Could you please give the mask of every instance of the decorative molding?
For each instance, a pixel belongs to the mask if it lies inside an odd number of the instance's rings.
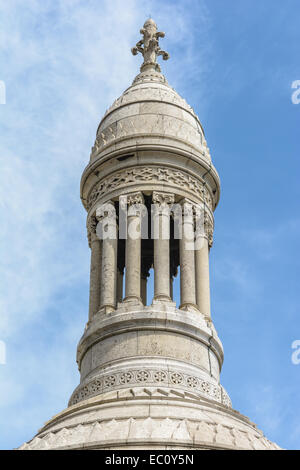
[[[111,175],[96,183],[90,192],[87,201],[87,209],[89,210],[96,201],[109,192],[119,188],[123,186],[128,187],[129,183],[140,184],[147,182],[152,183],[167,183],[174,186],[191,191],[201,197],[202,200],[212,211],[213,207],[213,202],[208,190],[203,183],[193,176],[190,175],[181,171],[165,167],[154,166],[148,167],[143,167],[141,166],[120,171]]]
[[[172,370],[154,369],[134,369],[114,373],[109,375],[99,376],[86,384],[79,386],[74,392],[69,402],[69,406],[91,397],[115,388],[120,388],[125,385],[129,386],[142,386],[140,385],[154,386],[158,385],[185,388],[208,398],[219,402],[228,407],[231,407],[231,401],[228,395],[225,391],[222,386],[215,383],[211,383],[198,377]]]

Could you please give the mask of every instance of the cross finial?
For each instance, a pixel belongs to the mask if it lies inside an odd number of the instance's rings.
[[[169,54],[165,51],[161,50],[159,43],[159,38],[163,38],[165,35],[165,33],[157,31],[157,26],[153,19],[149,18],[145,23],[143,27],[140,32],[144,37],[131,50],[133,55],[137,55],[140,51],[144,58],[144,61],[141,67],[141,71],[149,68],[153,68],[160,73],[160,66],[156,63],[157,56],[162,55],[164,61],[169,59]]]

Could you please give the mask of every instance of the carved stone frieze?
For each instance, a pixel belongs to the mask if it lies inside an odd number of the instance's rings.
[[[142,386],[140,385],[155,386],[159,385],[184,388],[221,403],[231,408],[231,402],[229,397],[221,385],[204,380],[202,378],[179,372],[175,370],[165,369],[134,369],[132,370],[120,371],[113,374],[99,376],[87,383],[78,387],[73,394],[68,405],[72,405],[91,397],[115,388],[122,388],[122,386]]]
[[[210,209],[213,210],[213,202],[208,190],[199,179],[189,174],[182,171],[160,166],[151,166],[146,167],[141,166],[117,172],[105,178],[97,183],[91,190],[87,199],[87,209],[90,209],[94,203],[107,193],[123,186],[126,187],[131,184],[156,183],[167,183],[176,187],[187,190],[194,193],[203,200]]]

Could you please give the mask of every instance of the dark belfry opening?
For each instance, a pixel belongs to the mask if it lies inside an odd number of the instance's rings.
[[[117,302],[122,302],[124,297],[124,285],[125,275],[124,277],[125,271],[125,254],[126,240],[124,239],[120,239],[119,235],[118,234],[117,256]],[[117,220],[119,220],[119,203],[117,202],[116,201],[115,206],[117,216]]]
[[[144,216],[148,218],[147,223],[147,238],[142,238],[141,245],[141,295],[143,304],[147,306],[147,298],[151,304],[152,298],[150,299],[149,293],[149,288],[148,283],[150,275],[150,271],[153,266],[154,257],[153,254],[154,247],[153,240],[151,236],[151,207],[152,201],[151,196],[144,195],[144,204],[147,209],[147,214]]]
[[[170,295],[172,300],[175,301],[177,300],[174,297],[175,288],[175,284],[174,281],[177,276],[178,272],[179,260],[179,239],[175,238],[174,221],[174,219],[171,215],[170,220]]]

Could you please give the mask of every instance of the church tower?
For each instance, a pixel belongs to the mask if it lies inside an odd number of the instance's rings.
[[[81,200],[87,212],[87,230],[91,256],[89,317],[77,350],[77,362],[81,376],[80,383],[71,396],[67,408],[47,422],[32,441],[23,445],[20,449],[277,449],[250,420],[233,409],[228,395],[220,383],[220,374],[223,361],[223,348],[211,318],[209,276],[209,253],[213,245],[214,212],[220,197],[219,175],[213,165],[201,123],[193,110],[168,83],[157,62],[158,55],[167,60],[170,56],[159,47],[159,40],[165,36],[149,18],[140,31],[142,38],[131,51],[135,55],[141,53],[144,60],[139,73],[131,85],[109,108],[100,122],[89,162],[81,178]],[[180,286],[180,303],[174,303],[173,286],[176,275]],[[151,268],[154,273],[154,293],[150,292],[148,280]]]

